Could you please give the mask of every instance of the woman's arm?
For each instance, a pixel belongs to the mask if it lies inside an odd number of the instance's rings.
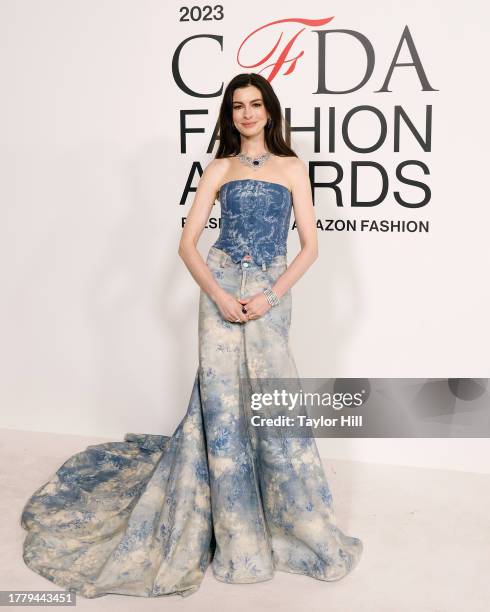
[[[316,259],[318,255],[318,244],[316,224],[316,218],[313,205],[310,182],[306,166],[301,159],[295,158],[291,166],[290,173],[294,213],[299,235],[301,250],[284,272],[277,280],[272,289],[280,298],[299,280]]]
[[[220,286],[209,269],[197,248],[197,244],[210,215],[220,183],[221,177],[225,174],[227,160],[214,159],[206,167],[199,181],[194,200],[185,223],[178,248],[178,254],[184,262],[192,276],[201,288],[217,305],[223,317],[230,321],[240,320],[246,323],[247,319],[242,312],[240,303]]]

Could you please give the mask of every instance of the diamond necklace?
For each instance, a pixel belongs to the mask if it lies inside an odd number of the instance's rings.
[[[250,167],[254,169],[258,169],[265,164],[267,160],[271,157],[271,153],[267,152],[255,158],[253,158],[242,153],[239,153],[237,156],[241,162]]]

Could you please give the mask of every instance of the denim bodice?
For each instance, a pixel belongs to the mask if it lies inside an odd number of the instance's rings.
[[[250,254],[257,264],[269,264],[276,255],[287,255],[287,242],[292,204],[291,193],[287,187],[278,183],[253,179],[236,179],[228,182],[221,186],[219,196],[221,207],[221,225],[219,237],[213,246],[228,253],[234,262],[240,261],[244,255]]]

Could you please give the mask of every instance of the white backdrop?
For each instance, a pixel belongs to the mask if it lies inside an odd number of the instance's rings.
[[[345,207],[337,207],[332,189],[315,190],[316,215],[320,219],[410,219],[429,221],[430,233],[319,232],[320,257],[293,289],[292,350],[302,377],[487,377],[489,360],[488,208],[486,200],[488,129],[485,26],[490,15],[486,3],[473,1],[464,13],[456,2],[312,2],[299,9],[296,2],[251,2],[244,6],[225,1],[223,20],[179,22],[181,2],[3,0],[0,6],[2,88],[1,105],[2,298],[1,303],[2,420],[4,428],[104,436],[118,441],[128,431],[171,434],[186,410],[197,365],[197,324],[198,288],[177,254],[182,218],[188,212],[194,194],[179,204],[193,162],[206,166],[217,148],[208,153],[221,97],[196,98],[178,88],[172,73],[172,56],[180,43],[193,35],[208,34],[184,46],[179,65],[181,77],[196,92],[216,92],[238,72],[263,71],[301,29],[288,57],[304,52],[289,75],[290,64],[283,65],[271,82],[284,108],[290,109],[292,126],[313,126],[315,107],[321,109],[320,151],[315,151],[313,132],[293,132],[292,145],[305,162],[337,162],[345,172],[340,186]],[[317,440],[322,456],[489,472],[488,440],[322,440]],[[318,31],[344,29],[359,31],[373,44],[376,66],[368,82],[355,92],[339,95],[318,94]],[[366,69],[366,54],[354,37],[337,33],[326,36],[326,82],[331,90],[345,90],[358,85]],[[343,143],[340,124],[348,111],[363,104],[377,108],[387,120],[386,143],[371,153],[355,153]],[[350,166],[353,161],[373,161],[385,167],[390,182],[386,200],[376,208],[355,209],[350,206]],[[406,25],[433,91],[424,91],[414,67],[395,67],[386,92],[380,92]],[[400,105],[424,137],[426,106],[432,106],[431,151],[424,151],[405,125],[401,127],[400,151],[394,152],[394,108]],[[428,175],[415,165],[404,170],[405,177],[430,185],[431,199],[422,209],[408,209],[397,204],[392,194],[397,189],[409,202],[421,199],[421,190],[398,182],[395,167],[406,159],[426,163]],[[304,19],[334,18],[326,25],[279,24],[261,31],[244,46],[238,59],[248,66],[262,58],[283,31],[280,48],[268,63],[244,68],[236,60],[240,45],[257,27],[292,16]],[[377,141],[380,125],[373,114],[361,113],[350,121],[349,136],[360,147]],[[375,199],[381,184],[375,171],[360,168],[358,186],[360,199]],[[185,154],[180,131],[181,111],[200,110],[184,118],[186,126],[203,130],[185,135]],[[205,229],[199,247],[204,256],[219,230]],[[335,151],[329,151],[329,108],[335,108]],[[290,231],[289,260],[300,248],[296,231]],[[317,181],[333,179],[333,169],[318,168]],[[413,60],[404,44],[398,62]]]

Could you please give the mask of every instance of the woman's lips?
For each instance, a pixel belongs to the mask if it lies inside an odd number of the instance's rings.
[[[252,122],[254,123],[243,123],[242,125],[245,127],[250,127],[254,125],[255,125],[256,122]]]

